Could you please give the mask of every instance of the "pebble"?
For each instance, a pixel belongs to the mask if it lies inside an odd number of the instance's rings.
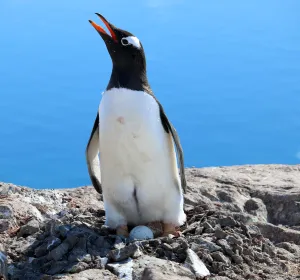
[[[196,276],[200,278],[209,276],[210,274],[209,270],[207,268],[203,262],[202,262],[194,251],[190,249],[187,249],[187,257],[185,261],[184,266],[190,269]]]
[[[20,237],[31,235],[39,231],[40,228],[38,220],[32,219],[25,225],[24,225],[21,227],[19,232],[18,235]]]
[[[215,252],[211,253],[212,258],[217,261],[220,262],[222,262],[226,264],[230,264],[232,262],[221,252]]]

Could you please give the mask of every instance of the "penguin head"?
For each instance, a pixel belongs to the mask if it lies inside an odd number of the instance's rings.
[[[123,71],[141,71],[146,70],[146,61],[143,47],[141,43],[138,38],[131,33],[127,31],[120,29],[116,27],[112,24],[107,21],[101,14],[97,13],[96,14],[103,22],[109,31],[110,35],[100,26],[94,22],[90,20],[89,21],[91,24],[101,36],[105,43],[108,51],[112,60],[113,66]]]

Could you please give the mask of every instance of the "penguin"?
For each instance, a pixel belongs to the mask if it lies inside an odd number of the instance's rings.
[[[180,235],[179,227],[187,220],[183,209],[186,186],[183,151],[178,134],[168,118],[162,106],[154,94],[148,82],[146,67],[146,58],[142,43],[136,36],[129,32],[118,28],[109,22],[100,14],[96,13],[107,28],[110,34],[93,21],[88,20],[102,38],[105,44],[112,61],[112,71],[106,90],[103,92],[97,114],[86,149],[86,158],[89,175],[94,187],[103,197],[105,212],[105,224],[119,235],[128,237],[128,226],[133,226],[160,223],[163,230],[162,237],[171,234],[176,236]]]

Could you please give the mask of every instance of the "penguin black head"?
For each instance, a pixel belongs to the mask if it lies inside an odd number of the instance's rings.
[[[120,71],[129,73],[130,72],[146,72],[146,61],[143,47],[141,43],[138,38],[131,33],[127,31],[120,29],[116,27],[112,24],[107,21],[103,16],[96,12],[96,14],[103,22],[109,31],[110,35],[100,26],[90,20],[89,21],[91,24],[101,36],[105,43],[108,51],[111,57],[114,68],[116,68]]]

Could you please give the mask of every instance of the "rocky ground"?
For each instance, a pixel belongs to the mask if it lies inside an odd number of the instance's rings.
[[[167,280],[176,279],[184,280],[191,279],[213,279],[217,280],[236,279],[300,279],[300,165],[293,166],[273,165],[257,165],[255,166],[238,166],[218,168],[187,169],[188,189],[185,198],[185,208],[188,218],[186,225],[182,226],[182,236],[177,238],[172,236],[150,240],[125,242],[104,226],[105,214],[100,195],[91,187],[57,190],[37,190],[0,182],[0,269],[3,275],[1,279],[21,280],[52,279],[75,280],[120,279]]]

